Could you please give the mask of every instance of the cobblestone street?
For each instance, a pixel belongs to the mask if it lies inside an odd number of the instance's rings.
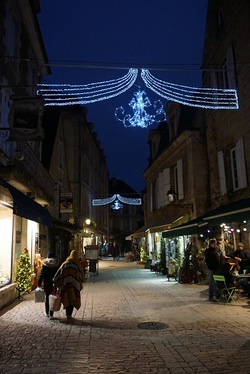
[[[71,326],[65,323],[65,310],[55,313],[55,318],[51,320],[44,316],[44,304],[34,302],[34,294],[26,295],[24,301],[18,301],[0,312],[1,327],[0,336],[0,373],[23,374],[69,374],[73,374],[152,373],[174,374],[181,373],[229,373],[250,374],[250,305],[248,299],[239,299],[235,303],[227,305],[208,302],[208,290],[206,285],[195,284],[191,285],[168,281],[165,276],[156,274],[132,262],[104,260],[100,262],[99,275],[89,273],[82,292],[82,305],[78,312],[74,311],[74,322]]]

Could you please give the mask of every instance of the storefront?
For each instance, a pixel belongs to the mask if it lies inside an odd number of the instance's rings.
[[[37,259],[40,255],[41,248],[48,248],[48,228],[52,226],[52,219],[48,211],[43,207],[5,181],[2,181],[0,185],[0,232],[1,238],[0,261],[0,309],[14,300],[17,295],[15,281],[15,274],[18,260],[24,248],[27,248],[30,258],[34,281],[36,276],[36,267]]]

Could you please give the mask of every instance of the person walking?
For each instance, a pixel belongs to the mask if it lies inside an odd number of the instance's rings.
[[[38,287],[41,287],[43,282],[44,287],[45,297],[45,315],[48,317],[52,318],[53,316],[53,311],[50,310],[49,303],[49,296],[52,292],[53,288],[53,278],[55,275],[59,267],[59,263],[55,256],[56,255],[52,252],[47,253],[47,258],[43,259],[41,271],[38,280],[38,284],[37,282]]]
[[[54,287],[58,289],[61,297],[61,301],[63,305],[66,310],[67,323],[73,322],[72,315],[74,307],[78,310],[81,305],[81,301],[80,292],[83,288],[84,274],[82,266],[76,250],[72,250],[69,257],[65,261],[58,270],[53,279]]]
[[[223,256],[222,251],[218,248],[216,239],[211,239],[209,243],[209,247],[205,250],[205,261],[208,268],[209,291],[209,301],[211,302],[215,302],[214,297],[216,286],[212,275],[221,274],[221,270],[224,262],[223,260]]]

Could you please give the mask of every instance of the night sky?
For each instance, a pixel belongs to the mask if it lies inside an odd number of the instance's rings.
[[[129,68],[147,68],[155,77],[168,82],[192,86],[201,86],[201,66],[206,16],[207,0],[93,0],[89,1],[81,0],[40,0],[41,12],[38,16],[40,26],[52,72],[51,76],[45,78],[44,83],[60,83],[83,84],[109,80],[118,78],[126,74]],[[87,105],[88,111],[88,121],[94,123],[94,129],[97,133],[107,159],[107,164],[111,177],[121,179],[138,192],[145,187],[142,175],[148,164],[149,148],[147,143],[149,130],[157,127],[157,124],[146,128],[133,127],[125,128],[122,123],[117,121],[114,114],[116,107],[123,106],[127,114],[130,110],[129,103],[139,86],[146,92],[152,104],[156,100],[160,99],[165,107],[168,102],[143,85],[143,81],[139,78],[133,87],[123,94],[112,99]]]

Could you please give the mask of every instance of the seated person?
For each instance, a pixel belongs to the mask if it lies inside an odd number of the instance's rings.
[[[249,278],[243,278],[238,281],[238,285],[243,288],[243,293],[248,295],[249,298],[250,296],[250,282]]]
[[[232,256],[238,263],[239,267],[239,274],[243,274],[243,270],[245,270],[248,272],[250,269],[250,257],[246,250],[244,250],[244,246],[243,243],[239,242],[238,245],[237,250],[235,250]]]
[[[234,278],[231,269],[231,264],[229,263],[229,259],[225,257],[225,262],[222,267],[221,270],[221,276],[222,274],[225,278],[225,280],[227,287],[233,287],[235,286],[234,282]]]

